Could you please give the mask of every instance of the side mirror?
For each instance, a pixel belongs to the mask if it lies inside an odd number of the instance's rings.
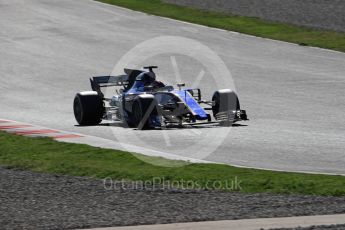
[[[181,88],[185,86],[185,83],[177,83],[177,85],[179,89],[180,91],[181,89]]]
[[[144,91],[153,91],[154,87],[152,86],[144,86]]]

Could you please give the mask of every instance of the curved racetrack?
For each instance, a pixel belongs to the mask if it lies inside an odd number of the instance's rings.
[[[295,171],[307,171],[345,174],[345,127],[344,123],[345,105],[345,54],[321,49],[305,47],[180,22],[131,11],[87,0],[62,0],[58,1],[42,0],[0,0],[0,96],[0,118],[15,120],[67,131],[76,132],[139,146],[144,143],[159,151],[190,157],[202,157],[206,160],[253,167]],[[232,127],[229,133],[227,128],[217,127],[206,128],[140,131],[124,128],[117,124],[92,127],[77,127],[72,112],[72,101],[76,92],[89,89],[88,78],[92,75],[109,74],[119,59],[127,52],[141,42],[161,35],[180,36],[197,40],[217,53],[231,71],[242,106],[246,109],[251,120],[240,126]],[[161,67],[158,72],[162,79],[175,84],[174,70],[178,67],[183,81],[192,84],[199,72],[194,61],[184,57],[167,55],[167,58],[152,59],[150,64],[157,64]],[[198,143],[200,154],[188,151],[189,147],[201,139],[203,143]],[[206,81],[201,81],[200,86],[205,88],[207,92],[214,89]],[[207,146],[214,146],[214,151],[206,156],[202,153]],[[212,140],[204,138],[212,128]],[[133,134],[143,142],[138,142],[132,138]],[[219,146],[216,140],[224,138]]]

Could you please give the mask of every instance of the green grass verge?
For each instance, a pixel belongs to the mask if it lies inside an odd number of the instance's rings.
[[[166,181],[191,181],[201,187],[219,188],[219,183],[231,190],[236,190],[231,188],[230,183],[236,178],[240,185],[237,190],[243,192],[255,193],[260,192],[294,194],[307,194],[341,196],[345,195],[345,177],[341,176],[318,175],[297,173],[276,172],[272,171],[239,168],[225,165],[209,164],[190,164],[179,167],[162,167],[156,166],[143,162],[133,155],[127,152],[93,147],[87,145],[58,142],[48,138],[33,138],[15,135],[3,132],[0,132],[0,165],[10,167],[34,171],[77,176],[84,176],[102,178],[110,177],[117,180],[142,181],[149,181],[156,177]],[[145,157],[151,161],[170,161],[162,158]],[[172,164],[178,164],[178,161],[171,161]],[[215,187],[213,187],[213,182],[218,182]]]
[[[236,16],[227,14],[196,9],[164,3],[160,0],[98,0],[98,1],[123,7],[138,11],[141,11],[149,14],[161,16],[189,22],[222,29],[229,30],[261,37],[268,38],[300,44],[324,48],[345,52],[345,33],[330,31],[319,30],[296,26],[287,24],[271,22],[256,18]]]

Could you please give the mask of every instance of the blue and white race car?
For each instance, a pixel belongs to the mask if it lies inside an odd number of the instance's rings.
[[[157,66],[147,66],[142,70],[124,69],[125,74],[118,76],[106,76],[94,77],[90,79],[92,91],[86,91],[77,93],[75,97],[73,105],[75,118],[79,125],[99,125],[103,120],[122,121],[126,126],[141,129],[147,129],[167,127],[182,127],[187,124],[192,125],[214,123],[218,123],[222,125],[231,125],[238,121],[247,120],[246,110],[241,110],[239,101],[236,93],[229,89],[216,90],[210,101],[202,100],[201,95],[201,90],[198,88],[185,88],[185,83],[177,84],[178,90],[172,86],[168,86],[161,82],[156,80],[156,76],[153,70]],[[101,89],[105,87],[113,87],[122,87],[116,94],[107,99]],[[213,119],[211,116],[207,111],[212,111]]]

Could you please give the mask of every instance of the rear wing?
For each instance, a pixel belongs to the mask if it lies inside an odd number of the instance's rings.
[[[133,84],[137,76],[144,71],[140,70],[128,69],[124,69],[125,75],[113,76],[98,76],[90,78],[91,87],[93,91],[97,91],[99,95],[104,96],[102,92],[101,93],[101,88],[105,87],[118,86],[122,86],[126,90],[132,87]]]
[[[101,88],[104,87],[118,86],[122,86],[126,87],[129,83],[128,79],[128,75],[122,75],[118,76],[102,76],[94,77],[90,78],[91,88],[96,91]]]
[[[125,88],[129,85],[128,76],[129,75],[122,75],[118,76],[99,76],[90,78],[91,87],[93,91],[95,91],[102,97],[104,97],[104,95],[101,90],[101,88],[106,87],[118,86],[122,86]]]

